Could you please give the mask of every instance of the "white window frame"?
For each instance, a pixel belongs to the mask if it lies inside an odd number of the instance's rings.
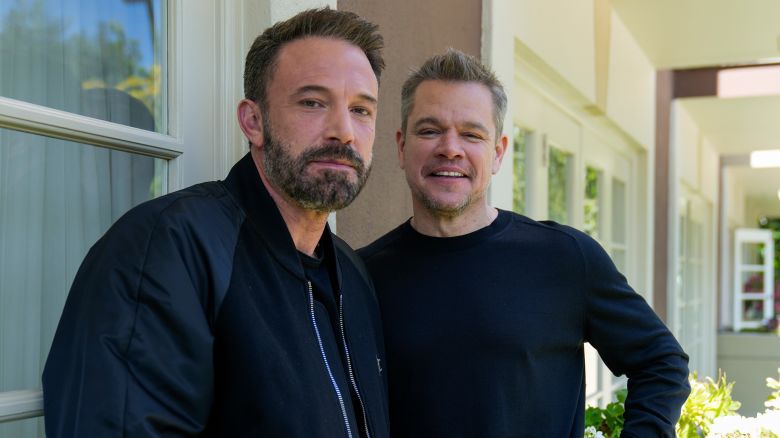
[[[774,315],[774,268],[773,264],[775,248],[771,230],[759,229],[740,228],[735,230],[734,243],[734,250],[733,301],[734,305],[733,312],[733,323],[735,332],[748,328],[761,328],[765,321]],[[746,256],[743,252],[743,247],[745,243],[756,244],[764,244],[763,252],[764,264],[749,264],[744,262]],[[743,305],[744,301],[763,301],[763,313],[761,321],[747,321],[743,319]],[[747,272],[763,274],[763,292],[743,292],[743,273]]]
[[[251,0],[236,0],[229,2],[215,2],[208,0],[168,0],[163,19],[167,28],[167,109],[168,134],[156,133],[0,96],[0,127],[168,160],[167,191],[173,191],[198,182],[224,177],[227,171],[247,150],[246,142],[236,122],[235,107],[243,95],[243,61],[248,48],[259,33],[280,15],[291,15],[294,11],[325,4],[320,1],[299,2],[294,5],[286,5],[283,0],[266,0],[261,3]],[[0,424],[43,415],[43,394],[41,388],[0,392]],[[272,5],[270,13],[262,7]]]

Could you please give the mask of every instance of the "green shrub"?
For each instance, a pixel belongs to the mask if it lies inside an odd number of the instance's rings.
[[[623,415],[625,411],[624,406],[627,394],[627,389],[621,389],[616,392],[617,401],[608,404],[606,408],[592,407],[588,407],[585,412],[585,427],[593,426],[596,430],[603,433],[604,438],[619,438],[621,432],[623,428],[624,420]]]
[[[766,409],[776,410],[780,410],[780,368],[778,368],[779,379],[767,378],[766,381],[769,388],[773,390],[768,399],[765,403]]]
[[[734,415],[741,405],[738,401],[733,400],[731,395],[734,382],[727,382],[725,373],[719,371],[718,380],[714,381],[708,377],[701,381],[697,379],[696,372],[689,377],[689,382],[691,386],[691,393],[682,408],[680,420],[676,426],[677,437],[688,438],[696,438],[708,435],[714,418],[730,415]]]
[[[708,377],[700,381],[695,372],[688,377],[691,388],[691,393],[682,408],[680,418],[675,429],[678,438],[699,438],[707,435],[714,420],[719,417],[734,415],[740,406],[740,402],[733,400],[731,396],[734,382],[727,382],[726,375],[720,371],[716,382]],[[616,393],[617,401],[608,404],[606,408],[588,407],[585,412],[585,427],[594,427],[597,432],[601,432],[605,438],[618,438],[623,429],[624,423],[623,415],[625,410],[624,405],[628,391],[624,389]],[[775,390],[770,397],[767,406],[771,403],[776,404],[780,410],[780,382],[773,379],[767,379],[767,385]]]

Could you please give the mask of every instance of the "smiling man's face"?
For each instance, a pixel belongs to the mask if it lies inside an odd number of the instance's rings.
[[[411,190],[415,208],[422,208],[437,216],[453,217],[468,213],[471,207],[487,205],[486,194],[491,178],[499,169],[502,149],[496,139],[492,97],[488,88],[480,83],[472,82],[429,80],[421,83],[415,91],[413,105],[407,121],[405,133],[398,131],[397,136],[399,161]]]

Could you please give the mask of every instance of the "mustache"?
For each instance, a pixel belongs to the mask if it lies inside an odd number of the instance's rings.
[[[346,160],[357,170],[361,172],[365,170],[365,163],[358,153],[348,144],[336,143],[332,143],[319,146],[315,146],[305,150],[301,154],[298,159],[304,162],[308,162],[322,160]]]

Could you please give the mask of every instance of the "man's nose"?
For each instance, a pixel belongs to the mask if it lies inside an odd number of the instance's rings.
[[[351,144],[355,141],[352,115],[349,108],[333,108],[329,113],[327,131],[327,139],[331,141],[337,141],[342,144]]]
[[[445,134],[440,137],[436,150],[436,154],[441,157],[451,160],[464,157],[464,154],[458,133],[452,130],[448,130]]]

